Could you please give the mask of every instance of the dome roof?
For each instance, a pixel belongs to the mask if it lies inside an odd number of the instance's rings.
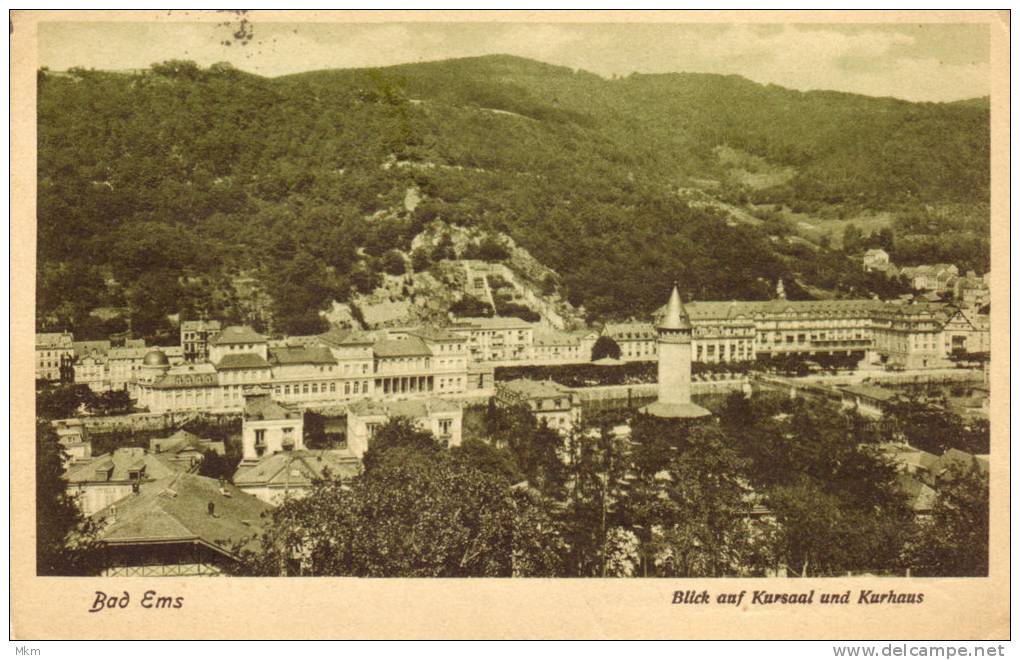
[[[157,349],[149,352],[144,356],[143,365],[148,366],[169,366],[169,361],[166,355],[163,351]]]

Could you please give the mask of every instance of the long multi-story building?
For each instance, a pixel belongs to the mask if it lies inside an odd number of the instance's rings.
[[[534,341],[534,324],[517,318],[505,317],[464,317],[455,320],[448,330],[464,337],[467,341],[471,359],[477,362],[496,362],[526,360],[531,357],[531,351]]]

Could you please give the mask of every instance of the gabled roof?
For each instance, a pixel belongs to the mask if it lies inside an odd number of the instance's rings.
[[[140,360],[144,359],[145,355],[153,349],[142,346],[118,347],[110,348],[106,356],[110,360],[118,360],[122,359],[129,360]]]
[[[523,378],[513,380],[504,382],[498,384],[498,388],[518,394],[530,399],[539,398],[547,398],[562,397],[571,393],[569,389],[551,380],[540,381]]]
[[[69,484],[78,484],[108,482],[126,482],[130,480],[130,472],[144,469],[144,478],[148,480],[163,478],[177,472],[176,468],[140,447],[121,447],[110,453],[100,455],[87,462],[78,463],[67,470],[64,475]]]
[[[226,327],[210,341],[211,344],[222,345],[257,343],[262,343],[266,342],[266,337],[256,332],[249,326],[240,326],[236,325]]]
[[[259,535],[269,520],[271,508],[268,504],[230,484],[198,475],[179,473],[141,486],[138,494],[128,496],[94,515],[97,520],[105,519],[107,523],[98,537],[102,543],[121,545],[193,541],[199,541],[229,556],[236,543],[243,543],[245,549],[256,549]],[[210,503],[213,509],[211,515],[209,509]]]
[[[374,342],[374,338],[370,334],[360,330],[333,328],[323,334],[319,335],[319,339],[328,346],[363,345],[370,345]]]
[[[280,452],[266,456],[253,465],[242,464],[233,476],[233,482],[240,487],[265,486],[275,487],[309,488],[315,480],[323,479],[327,473],[334,478],[349,479],[359,474],[361,465],[357,457],[345,450],[299,450],[301,451]]]
[[[271,349],[269,353],[270,363],[274,365],[317,364],[336,364],[336,360],[329,349],[323,346],[288,346]]]
[[[164,453],[169,454],[175,454],[185,451],[193,450],[203,452],[210,449],[221,456],[225,454],[225,447],[223,442],[203,439],[185,430],[181,429],[170,436],[165,438],[151,438],[149,448],[150,452],[154,454]]]
[[[420,337],[410,336],[404,339],[383,339],[376,342],[373,346],[373,352],[376,357],[388,358],[401,357],[424,357],[431,356],[432,352],[424,341]]]
[[[349,414],[360,416],[384,416],[389,418],[398,417],[403,417],[411,419],[421,419],[435,413],[452,413],[461,411],[460,406],[453,402],[441,399],[415,399],[396,401],[381,401],[364,399],[353,403],[348,410]]]
[[[254,353],[243,353],[235,354],[231,353],[223,356],[219,362],[215,365],[217,370],[244,369],[252,369],[269,368],[271,364],[259,355]]]
[[[111,342],[108,340],[98,340],[94,341],[76,341],[72,343],[75,355],[80,358],[88,356],[94,353],[103,356],[105,356],[111,348]]]
[[[303,416],[301,412],[295,411],[283,406],[272,399],[267,393],[245,397],[245,406],[243,414],[244,419],[249,420],[272,420],[297,419]]]

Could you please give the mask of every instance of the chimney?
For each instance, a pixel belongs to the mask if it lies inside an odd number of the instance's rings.
[[[209,516],[214,517],[215,515],[215,504],[211,501],[209,501],[207,507],[207,512]]]

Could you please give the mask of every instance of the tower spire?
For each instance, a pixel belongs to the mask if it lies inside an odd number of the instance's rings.
[[[662,321],[659,328],[669,330],[682,330],[691,329],[691,325],[690,320],[679,294],[677,282],[675,280],[673,287]]]

